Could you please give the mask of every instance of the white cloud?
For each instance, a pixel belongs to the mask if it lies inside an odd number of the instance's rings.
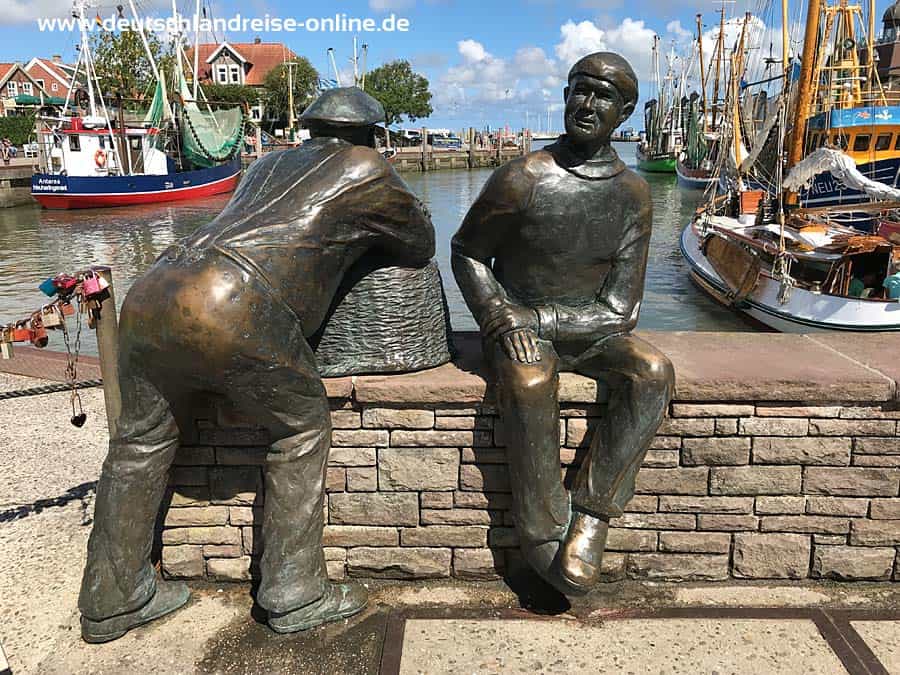
[[[605,45],[604,40],[605,32],[594,23],[586,20],[576,24],[570,20],[561,27],[562,42],[555,46],[555,53],[560,60],[565,63],[573,63],[582,57],[592,52],[604,49]]]
[[[526,76],[545,76],[548,72],[552,72],[555,67],[554,62],[547,57],[543,49],[539,47],[525,47],[518,50],[515,55],[513,61],[513,66],[517,73]]]
[[[380,12],[394,11],[397,10],[408,9],[415,6],[415,0],[369,0],[369,6],[373,11]]]
[[[666,31],[674,36],[678,39],[683,40],[690,38],[694,35],[682,26],[680,20],[672,20],[666,26]]]
[[[462,41],[458,42],[458,50],[465,63],[470,64],[478,63],[490,57],[482,44],[474,40],[467,39]]]
[[[562,107],[562,93],[569,68],[580,58],[595,51],[615,51],[630,62],[643,84],[648,83],[651,75],[651,49],[655,32],[641,20],[627,18],[608,26],[592,21],[568,21],[560,26],[558,40],[548,48],[535,45],[523,45],[510,58],[497,57],[490,49],[490,45],[471,39],[458,41],[456,63],[444,70],[433,86],[435,110],[472,121],[481,117],[505,117],[510,120],[524,119],[526,111],[545,115],[548,108],[558,112]],[[665,41],[675,40],[679,44],[690,43],[689,34],[678,22],[670,22],[666,29]]]

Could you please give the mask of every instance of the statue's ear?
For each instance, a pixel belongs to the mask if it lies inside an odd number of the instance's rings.
[[[564,97],[564,103],[566,103],[568,99],[570,89],[568,85],[564,87],[564,94],[563,99]]]
[[[631,116],[635,109],[635,103],[629,102],[623,106],[619,119],[618,124],[622,124]]]

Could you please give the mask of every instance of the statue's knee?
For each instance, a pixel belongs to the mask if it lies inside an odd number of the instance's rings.
[[[674,368],[670,360],[663,354],[658,352],[653,354],[648,355],[644,363],[641,374],[641,378],[647,387],[651,388],[655,392],[662,396],[670,397],[674,388],[675,378],[675,373]]]
[[[556,387],[558,380],[558,358],[552,348],[548,350],[544,349],[541,352],[541,360],[530,363],[525,363],[509,358],[505,353],[499,354],[495,360],[495,366],[500,382],[507,388],[531,393],[542,394]]]

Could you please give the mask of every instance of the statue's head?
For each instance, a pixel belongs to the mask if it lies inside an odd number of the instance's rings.
[[[577,144],[587,144],[609,139],[613,131],[633,113],[638,97],[638,79],[632,68],[624,58],[612,52],[597,52],[581,58],[571,69],[568,76],[568,85],[564,90],[565,105],[565,127],[568,138]]]
[[[356,86],[330,89],[322,93],[300,116],[305,127],[310,130],[311,137],[329,137],[338,138],[357,145],[374,146],[374,137],[375,125],[379,122],[384,121],[385,115],[382,105],[374,98]]]

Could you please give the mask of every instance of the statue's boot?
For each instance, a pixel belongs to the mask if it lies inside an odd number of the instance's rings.
[[[323,596],[318,600],[306,606],[281,614],[269,613],[268,622],[271,629],[279,633],[289,633],[307,630],[326,623],[342,620],[358,613],[366,606],[368,594],[364,587],[355,583],[342,583],[340,584],[329,584]]]
[[[560,550],[555,567],[558,588],[568,595],[585,595],[598,583],[601,573],[601,564],[606,545],[609,522],[584,513],[574,513],[568,532]]]
[[[523,555],[529,566],[545,580],[550,580],[552,564],[558,553],[561,542],[554,540],[537,544],[523,544],[521,548]]]
[[[174,611],[185,605],[190,597],[190,591],[184,582],[158,581],[155,594],[145,605],[137,610],[102,620],[92,620],[82,616],[81,621],[82,637],[86,643],[105,643],[119,638],[132,629],[150,622]]]

